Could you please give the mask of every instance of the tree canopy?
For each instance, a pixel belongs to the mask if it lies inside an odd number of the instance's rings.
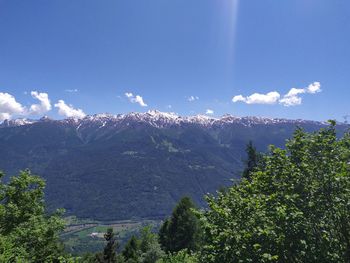
[[[1,262],[9,261],[42,262],[54,262],[59,260],[63,254],[63,246],[59,240],[59,233],[63,230],[64,224],[62,217],[63,210],[58,210],[52,214],[48,214],[45,207],[44,196],[44,192],[45,182],[40,178],[31,174],[28,170],[20,172],[18,176],[12,177],[8,185],[0,181],[0,256],[7,259]],[[5,175],[1,173],[0,179]]]
[[[223,193],[218,193],[217,197],[211,196],[207,197],[209,208],[202,216],[205,232],[206,242],[203,248],[201,258],[202,262],[329,262],[350,262],[350,137],[348,133],[342,138],[337,140],[333,122],[329,127],[311,134],[305,133],[302,129],[297,129],[292,139],[287,142],[286,149],[271,147],[270,152],[264,158],[264,165],[256,168],[251,174],[251,180],[243,179],[241,183],[233,186]]]

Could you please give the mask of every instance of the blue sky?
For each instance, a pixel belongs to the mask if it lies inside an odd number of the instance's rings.
[[[342,115],[349,114],[350,82],[350,1],[346,0],[175,0],[171,1],[159,0],[0,0],[0,118],[22,116],[36,118],[44,114],[57,118],[98,113],[123,113],[153,109],[176,112],[182,115],[202,114],[207,113],[217,117],[227,113],[239,116],[255,115],[259,116],[324,120],[332,118],[343,120]]]

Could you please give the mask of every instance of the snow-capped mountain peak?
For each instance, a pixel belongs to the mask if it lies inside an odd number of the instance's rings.
[[[28,125],[37,122],[36,120],[27,119],[23,118],[17,118],[19,119],[8,120],[4,120],[3,123],[0,124],[0,127],[10,127],[17,126]]]
[[[71,118],[60,120],[53,120],[45,116],[38,120],[21,119],[5,120],[0,126],[1,128],[8,127],[28,125],[39,122],[55,121],[61,123],[75,125],[80,127],[86,125],[92,125],[100,127],[110,126],[117,127],[123,125],[130,125],[140,123],[147,124],[154,127],[161,128],[186,124],[192,124],[209,127],[213,126],[217,127],[218,126],[233,124],[239,124],[245,126],[286,123],[296,124],[300,123],[310,123],[324,125],[326,122],[322,122],[299,120],[293,120],[273,118],[255,117],[256,116],[244,117],[239,117],[228,114],[226,114],[219,118],[206,115],[182,116],[172,112],[163,112],[156,110],[151,110],[143,113],[137,112],[133,112],[126,114],[119,114],[115,115],[106,113],[100,114],[88,115],[81,119]]]

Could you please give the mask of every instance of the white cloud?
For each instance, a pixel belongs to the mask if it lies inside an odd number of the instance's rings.
[[[19,103],[16,100],[12,95],[8,93],[4,93],[0,92],[0,121],[2,121],[6,119],[10,119],[12,116],[13,115],[20,115],[25,113],[25,107],[24,107]]]
[[[86,116],[86,114],[80,109],[75,109],[72,105],[68,105],[62,100],[60,100],[54,105],[57,109],[58,107],[58,113],[63,116],[67,117],[78,118],[82,118]]]
[[[320,82],[315,82],[311,84],[307,87],[307,92],[313,94],[323,91],[321,90],[321,86]]]
[[[199,100],[199,97],[197,96],[190,96],[186,99],[190,102],[192,102],[196,100]]]
[[[206,112],[207,115],[213,115],[214,113],[214,111],[210,109],[207,109]]]
[[[293,88],[283,97],[288,97],[297,96],[298,94],[302,94],[306,92],[305,89],[301,89]]]
[[[135,102],[139,104],[139,105],[143,107],[147,107],[147,104],[144,102],[142,97],[138,95],[137,94],[134,100]]]
[[[71,93],[75,93],[79,91],[78,89],[67,89],[64,91]]]
[[[129,92],[126,92],[125,95],[129,100],[132,103],[138,103],[139,105],[143,107],[147,107],[148,105],[144,102],[143,98],[139,95],[134,96],[133,93]]]
[[[234,103],[237,102],[241,101],[244,102],[246,101],[245,97],[244,97],[241,95],[237,95],[233,97],[232,100]]]
[[[289,106],[293,106],[300,105],[302,102],[302,98],[297,96],[284,96],[283,98],[279,100],[280,104],[282,104],[282,105],[287,107]]]
[[[300,105],[302,102],[301,94],[313,94],[321,92],[321,86],[320,82],[315,82],[304,88],[294,88],[290,89],[288,93],[281,98],[280,94],[276,91],[271,92],[264,94],[255,93],[249,96],[245,97],[241,95],[234,96],[232,99],[233,102],[243,102],[247,104],[275,104],[279,103],[284,106],[293,106]]]
[[[320,82],[315,82],[311,84],[306,88],[302,89],[293,88],[278,102],[284,106],[288,106],[286,107],[300,105],[302,102],[302,98],[299,96],[297,95],[306,93],[310,94],[314,94],[320,92],[321,92],[321,86]]]
[[[125,95],[127,98],[132,98],[133,96],[133,94],[131,93],[126,92]]]
[[[255,93],[249,96],[245,97],[241,95],[234,96],[232,100],[234,102],[240,102],[238,101],[244,102],[247,104],[276,104],[280,98],[280,94],[278,92],[274,91],[266,94]]]
[[[31,105],[29,110],[29,114],[38,115],[43,114],[51,110],[52,109],[50,99],[49,101],[48,94],[46,93],[40,93],[36,91],[31,91],[31,96],[35,99],[36,99],[40,101],[40,104],[33,104]]]

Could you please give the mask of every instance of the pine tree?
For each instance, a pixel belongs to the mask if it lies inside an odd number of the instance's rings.
[[[118,244],[113,231],[113,228],[108,228],[106,233],[105,233],[104,237],[107,242],[107,243],[102,254],[98,254],[96,257],[96,261],[100,263],[117,263],[117,256],[116,251],[118,247]]]
[[[198,219],[193,210],[195,206],[192,201],[189,197],[183,197],[180,201],[175,208],[172,214],[170,219],[166,220],[161,229],[159,234],[162,247],[166,252],[177,252],[183,249],[188,249],[192,251],[196,251],[199,247],[200,241],[200,224]]]
[[[261,154],[257,152],[257,151],[252,142],[250,140],[246,147],[247,159],[245,162],[246,167],[245,168],[243,172],[242,177],[250,181],[251,179],[251,174],[258,166],[261,162]]]

